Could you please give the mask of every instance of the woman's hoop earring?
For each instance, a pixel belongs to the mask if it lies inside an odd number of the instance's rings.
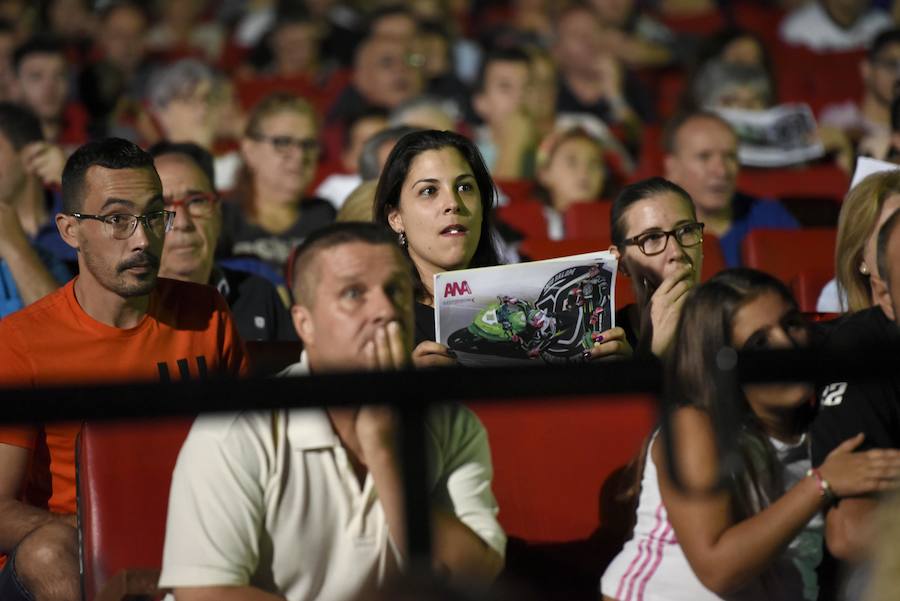
[[[398,235],[398,241],[399,245],[403,248],[407,248],[408,244],[408,241],[405,232],[401,231]]]

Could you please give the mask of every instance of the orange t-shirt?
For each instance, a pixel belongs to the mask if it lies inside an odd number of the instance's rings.
[[[216,375],[242,376],[249,372],[245,350],[225,301],[213,287],[160,278],[151,298],[147,314],[135,328],[119,329],[96,321],[83,310],[76,300],[73,281],[37,302],[0,320],[0,386],[43,386],[140,381],[195,379]],[[75,467],[75,442],[82,423],[55,423],[0,427],[0,442],[32,450],[31,462],[23,491],[23,500],[56,513],[76,513]]]

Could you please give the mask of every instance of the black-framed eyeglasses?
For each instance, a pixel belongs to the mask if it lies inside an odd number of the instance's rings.
[[[295,148],[305,153],[317,152],[320,148],[318,140],[314,138],[298,138],[284,135],[268,136],[261,134],[252,134],[248,137],[257,141],[270,143],[278,152],[285,153]]]
[[[171,197],[164,197],[164,203],[167,208],[177,209],[179,207],[183,207],[191,217],[200,218],[207,218],[211,216],[219,202],[219,196],[213,193],[200,193],[199,192],[189,194],[183,198],[176,200]]]
[[[657,230],[648,231],[623,241],[622,246],[635,245],[647,256],[653,256],[661,253],[666,249],[669,238],[674,237],[679,245],[684,248],[693,247],[703,242],[703,231],[705,224],[700,222],[687,223],[669,231]]]
[[[147,231],[157,237],[161,237],[171,230],[176,214],[172,211],[162,210],[140,215],[118,213],[106,215],[93,215],[74,212],[69,214],[79,220],[90,219],[99,221],[104,224],[104,228],[107,234],[118,240],[124,240],[130,238],[136,230],[139,221]]]

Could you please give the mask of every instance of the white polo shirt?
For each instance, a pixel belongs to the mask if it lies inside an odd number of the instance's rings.
[[[350,599],[396,570],[403,561],[389,537],[386,520],[369,473],[361,487],[346,453],[324,410],[245,412],[236,415],[201,417],[195,423],[179,455],[171,487],[162,572],[159,585],[163,588],[198,586],[253,586],[285,597],[290,601]],[[492,470],[486,432],[474,414],[458,404],[435,407],[426,420],[430,492],[434,505],[453,513],[499,554],[504,555],[506,538],[496,518],[498,509],[490,487]]]

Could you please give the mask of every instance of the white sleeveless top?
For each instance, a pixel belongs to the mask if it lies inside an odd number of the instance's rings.
[[[650,452],[657,436],[654,432],[645,463],[633,535],[603,574],[600,587],[602,594],[618,601],[719,601],[723,599],[705,587],[695,575],[676,538],[660,496],[656,468]],[[818,513],[798,535],[767,571],[738,593],[729,596],[728,600],[753,601],[815,601],[818,591],[815,570],[821,559],[822,549],[823,519]],[[811,465],[805,436],[794,446],[772,440],[779,461],[783,467],[783,479],[786,491],[800,480]]]

